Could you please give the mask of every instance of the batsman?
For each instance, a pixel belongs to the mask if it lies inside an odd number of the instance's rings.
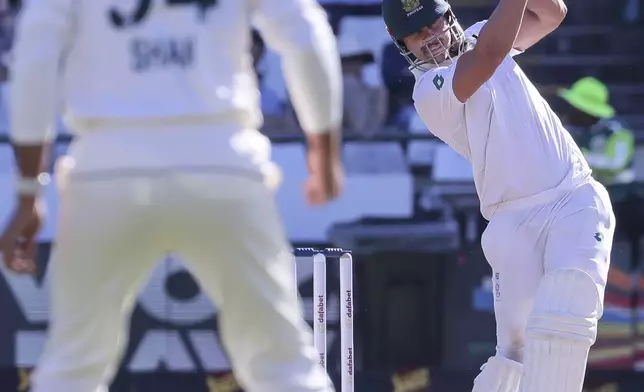
[[[383,15],[388,31],[416,77],[413,99],[418,113],[430,131],[471,163],[482,214],[489,222],[481,240],[484,253],[493,271],[497,343],[496,355],[489,359],[474,382],[473,392],[581,392],[590,348],[596,340],[598,319],[602,316],[604,296],[615,224],[611,203],[606,189],[592,178],[588,164],[567,130],[514,59],[559,26],[568,11],[562,0],[500,0],[490,18],[463,30],[446,0],[383,0]]]

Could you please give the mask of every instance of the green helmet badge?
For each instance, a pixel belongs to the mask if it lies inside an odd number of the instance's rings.
[[[420,7],[420,0],[401,0],[402,4],[403,10],[408,13],[408,16],[415,11]]]

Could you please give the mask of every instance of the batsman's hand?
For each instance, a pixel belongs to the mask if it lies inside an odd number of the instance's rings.
[[[3,261],[7,268],[17,273],[30,274],[36,272],[36,263],[37,249],[36,236],[42,224],[45,214],[45,205],[42,200],[35,198],[25,198],[21,197],[18,202],[13,214],[4,231],[0,239],[0,250]]]
[[[305,196],[309,205],[318,206],[325,204],[336,198],[341,194],[344,184],[344,172],[340,158],[339,147],[339,132],[329,132],[329,133],[309,135],[307,144],[308,150],[307,162],[309,171],[309,177],[305,184]]]

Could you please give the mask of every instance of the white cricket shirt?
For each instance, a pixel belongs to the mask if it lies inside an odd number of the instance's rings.
[[[27,3],[20,16],[17,30],[12,68],[11,136],[14,141],[23,143],[36,142],[52,137],[56,114],[63,107],[68,124],[81,135],[79,143],[87,143],[93,138],[112,154],[119,154],[121,166],[139,164],[128,160],[127,156],[161,160],[174,164],[199,165],[223,161],[225,155],[245,153],[228,151],[233,143],[244,144],[243,151],[253,150],[253,142],[263,149],[267,142],[261,135],[240,137],[203,135],[208,132],[216,134],[218,129],[257,129],[261,124],[260,98],[251,55],[251,20],[269,45],[281,55],[282,63],[293,104],[303,128],[312,132],[338,127],[341,121],[341,71],[335,40],[323,9],[312,0],[40,0]],[[123,136],[118,130],[132,127],[138,130]],[[85,155],[97,154],[99,147],[94,146]],[[153,134],[160,123],[164,130]],[[150,151],[140,151],[147,142]],[[211,155],[207,160],[201,153]]]
[[[478,89],[465,103],[461,103],[453,94],[452,81],[458,59],[450,65],[433,69],[417,76],[413,97],[418,114],[432,133],[450,146],[472,164],[475,184],[481,204],[481,212],[486,219],[491,219],[495,211],[505,203],[527,199],[555,189],[572,189],[590,176],[591,172],[580,150],[551,108],[514,60],[511,53],[505,59],[491,78]],[[467,37],[477,34],[484,22],[480,22],[465,31]]]

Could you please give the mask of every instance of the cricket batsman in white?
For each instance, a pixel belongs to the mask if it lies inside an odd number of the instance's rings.
[[[152,267],[170,251],[186,259],[202,287],[218,305],[220,332],[240,384],[249,392],[332,392],[331,382],[317,362],[310,330],[301,316],[292,265],[291,249],[276,210],[272,189],[278,173],[271,161],[269,140],[258,132],[262,120],[251,54],[251,19],[267,41],[280,55],[291,97],[308,141],[309,180],[304,186],[309,203],[320,206],[338,195],[343,177],[338,148],[342,90],[340,66],[335,40],[323,9],[313,0],[35,0],[27,2],[19,19],[12,63],[11,136],[19,169],[17,206],[0,240],[0,248],[6,266],[22,273],[34,270],[35,236],[43,215],[40,192],[46,181],[45,168],[57,112],[62,101],[71,128],[79,134],[56,171],[60,194],[59,222],[51,263],[51,319],[47,344],[32,379],[32,392],[104,392],[114,376],[127,343],[127,329],[136,296]]]
[[[512,57],[527,49],[556,28],[568,10],[561,0],[500,0],[490,19],[463,31],[446,0],[383,0],[383,17],[391,36],[411,65],[416,81],[413,97],[417,111],[431,132],[472,163],[475,183],[483,216],[490,222],[481,239],[484,253],[492,268],[497,326],[497,353],[484,366],[473,387],[473,392],[581,392],[589,349],[595,341],[598,321],[602,313],[615,221],[607,190],[591,178],[591,171],[581,152],[550,107]]]

